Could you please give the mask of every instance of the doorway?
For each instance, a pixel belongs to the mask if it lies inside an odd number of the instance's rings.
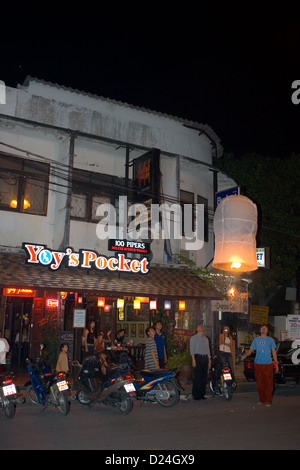
[[[14,297],[6,297],[6,305],[4,327],[3,335],[9,343],[10,347],[10,351],[7,358],[11,360],[11,365],[15,367],[25,366],[27,357],[29,356],[30,334],[31,314],[32,310],[33,298],[26,298],[22,297],[18,298]]]

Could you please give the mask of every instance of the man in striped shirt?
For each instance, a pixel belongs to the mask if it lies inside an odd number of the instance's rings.
[[[159,365],[157,347],[155,339],[155,333],[156,333],[154,328],[150,326],[146,330],[147,339],[145,353],[145,369],[150,370],[159,369]]]

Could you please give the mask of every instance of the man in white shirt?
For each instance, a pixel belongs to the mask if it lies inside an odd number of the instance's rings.
[[[198,324],[196,329],[197,333],[191,337],[190,342],[190,353],[192,357],[192,365],[194,369],[193,384],[192,391],[192,395],[194,400],[205,400],[205,394],[207,378],[208,370],[210,366],[211,362],[211,357],[208,340],[206,336],[204,336],[204,325]]]

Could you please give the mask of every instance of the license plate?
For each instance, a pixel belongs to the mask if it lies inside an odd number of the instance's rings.
[[[61,382],[57,382],[57,386],[60,391],[67,390],[68,390],[69,386],[68,388],[68,383],[65,381],[59,381]]]
[[[17,393],[16,388],[14,384],[10,384],[12,385],[4,386],[3,389],[4,396],[7,396],[12,395]]]
[[[224,373],[224,380],[232,380],[231,374],[229,373]]]
[[[125,384],[124,387],[127,393],[134,392],[135,392],[135,388],[133,384],[134,383],[128,383],[130,384]]]

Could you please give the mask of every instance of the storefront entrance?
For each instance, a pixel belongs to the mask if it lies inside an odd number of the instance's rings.
[[[21,298],[13,297],[6,297],[6,307],[2,334],[8,341],[10,345],[10,350],[7,356],[7,363],[11,362],[11,366],[18,367],[25,365],[26,358],[29,356],[30,334],[31,315],[33,302],[33,298],[19,297]]]

